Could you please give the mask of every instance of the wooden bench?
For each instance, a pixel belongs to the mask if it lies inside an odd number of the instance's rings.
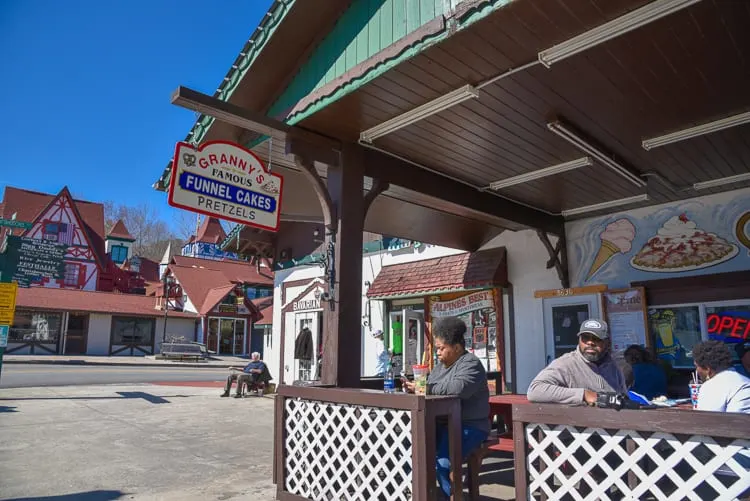
[[[469,500],[474,501],[479,499],[479,475],[482,463],[485,457],[492,452],[514,452],[514,441],[512,437],[504,436],[498,436],[496,431],[493,431],[480,447],[470,454],[466,461],[467,465],[467,486],[469,493]]]
[[[181,361],[188,360],[192,360],[197,361],[206,357],[205,347],[199,344],[185,343],[163,343],[161,346],[161,356],[166,359],[176,359]]]

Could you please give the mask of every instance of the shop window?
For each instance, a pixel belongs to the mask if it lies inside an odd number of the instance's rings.
[[[692,347],[703,340],[700,318],[700,306],[676,306],[670,307],[651,308],[648,313],[650,329],[654,338],[654,344],[658,358],[668,362],[674,367],[693,368]]]
[[[657,356],[677,368],[693,368],[692,350],[694,345],[702,341],[710,339],[721,340],[732,346],[738,343],[750,340],[750,301],[726,301],[728,302],[652,307],[648,311],[650,332]]]
[[[146,318],[126,317],[114,317],[113,322],[111,345],[145,345],[149,346],[153,345],[154,335],[154,320]]]
[[[81,270],[81,265],[73,263],[66,263],[64,270],[64,286],[79,286],[79,277]]]
[[[117,264],[122,264],[127,260],[128,256],[128,247],[121,245],[114,245],[111,249],[111,256],[113,261]]]
[[[44,344],[57,344],[59,338],[62,321],[62,315],[58,313],[39,313],[30,311],[16,310],[12,326],[9,331],[8,343],[21,343],[36,342]]]

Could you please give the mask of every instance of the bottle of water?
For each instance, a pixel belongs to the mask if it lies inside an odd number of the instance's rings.
[[[395,383],[393,367],[391,361],[389,361],[387,367],[384,378],[384,393],[395,393]]]

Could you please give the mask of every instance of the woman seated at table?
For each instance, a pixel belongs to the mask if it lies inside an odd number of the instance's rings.
[[[626,383],[630,386],[630,390],[635,392],[651,400],[658,396],[667,395],[667,378],[664,369],[653,361],[650,353],[643,347],[639,345],[631,345],[625,351],[623,356],[627,365],[623,367]]]
[[[750,380],[736,371],[733,367],[733,357],[727,345],[723,341],[711,340],[694,345],[692,353],[696,370],[702,382],[698,397],[697,410],[727,412],[750,413]]]
[[[462,426],[461,435],[462,455],[464,459],[484,442],[490,432],[489,419],[489,393],[485,368],[477,357],[465,349],[465,335],[467,327],[463,321],[455,317],[448,317],[434,324],[432,333],[439,362],[434,368],[427,381],[427,392],[431,395],[458,395],[461,400]],[[445,425],[437,425],[437,479],[444,494],[449,497],[451,493],[448,431]],[[414,392],[414,382],[403,381],[408,392]]]

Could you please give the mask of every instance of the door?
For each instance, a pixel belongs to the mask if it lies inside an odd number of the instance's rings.
[[[70,314],[68,320],[65,347],[65,355],[81,355],[86,353],[87,345],[87,336],[89,320],[89,315],[82,315]]]
[[[219,322],[219,318],[209,318],[208,323],[208,333],[206,343],[207,341],[207,350],[214,353],[218,353],[218,344]]]
[[[411,375],[413,372],[412,366],[421,364],[424,351],[424,315],[420,312],[408,309],[403,309],[401,314],[403,319],[403,327],[404,331],[403,336],[403,355],[401,361],[401,366],[404,373]]]
[[[245,354],[245,336],[246,328],[245,330],[246,321],[243,319],[234,319],[234,340],[233,355],[241,355]]]
[[[233,355],[234,327],[234,319],[220,318],[219,354],[222,355]]]
[[[589,318],[600,318],[599,297],[596,293],[592,295],[586,295],[544,299],[544,324],[546,344],[546,365],[554,359],[576,348],[578,331],[582,323]]]

